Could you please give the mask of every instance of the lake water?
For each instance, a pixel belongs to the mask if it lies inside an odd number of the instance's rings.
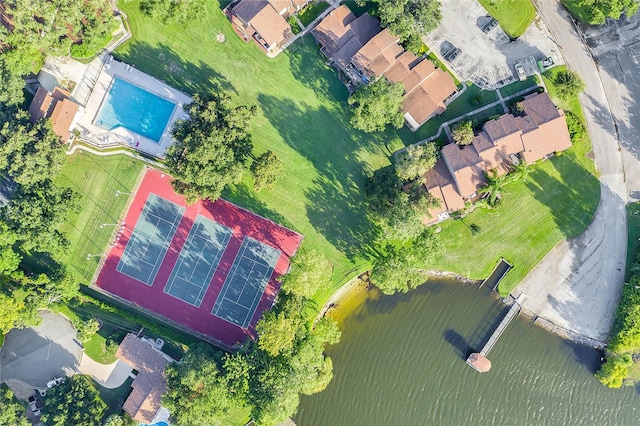
[[[488,356],[493,365],[490,372],[481,374],[466,365],[464,359],[474,349],[479,349],[507,310],[500,301],[492,298],[488,289],[441,281],[431,282],[408,294],[369,298],[362,306],[340,321],[343,332],[341,342],[327,349],[334,363],[334,379],[324,392],[311,396],[304,396],[294,420],[299,426],[322,425],[522,425],[552,424],[557,425],[640,425],[640,396],[634,387],[612,390],[601,385],[593,376],[601,355],[594,349],[565,341],[532,324],[530,320],[518,317],[512,322]]]

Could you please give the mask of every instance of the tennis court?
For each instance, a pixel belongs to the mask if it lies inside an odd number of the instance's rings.
[[[253,316],[276,264],[281,255],[280,251],[249,237],[245,237],[233,263],[211,313],[216,316],[246,329]]]
[[[232,234],[231,229],[199,214],[190,230],[185,243],[165,287],[164,292],[194,306],[199,307],[205,295]]]
[[[118,264],[116,270],[138,281],[151,286],[159,270],[167,251],[184,213],[185,208],[151,193],[146,201]]]

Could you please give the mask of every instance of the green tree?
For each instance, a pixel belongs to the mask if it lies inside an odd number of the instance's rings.
[[[584,82],[578,73],[568,70],[564,70],[557,73],[554,80],[555,87],[558,94],[561,98],[566,99],[576,96],[584,90],[585,86]]]
[[[383,27],[387,27],[404,42],[408,40],[414,34],[425,36],[439,25],[442,18],[440,10],[441,6],[439,0],[377,0],[378,6],[378,14]]]
[[[244,166],[253,148],[250,136],[247,130],[251,119],[256,113],[256,107],[238,106],[233,105],[231,98],[223,89],[218,88],[205,97],[195,96],[193,102],[185,107],[190,119],[177,121],[171,133],[177,141],[166,150],[166,165],[175,178],[173,184],[176,191],[186,196],[187,200],[192,202],[199,198],[205,198],[213,201],[220,197],[222,191],[228,184],[237,183],[241,180]]]
[[[133,420],[127,413],[121,415],[115,414],[110,415],[106,418],[103,426],[137,426],[139,423]]]
[[[527,164],[523,160],[508,173],[500,175],[494,168],[487,174],[485,176],[487,180],[487,185],[479,189],[478,193],[483,194],[489,205],[494,206],[498,205],[501,201],[504,188],[511,183],[525,181],[528,177],[530,170]]]
[[[351,119],[351,123],[355,128],[365,132],[384,131],[387,125],[391,125],[397,128],[401,128],[404,122],[402,108],[404,89],[402,83],[391,84],[385,78],[381,78],[376,81],[358,89],[349,97],[348,102],[351,107],[353,114]]]
[[[258,191],[264,188],[269,190],[273,190],[278,178],[282,176],[284,168],[283,164],[272,151],[266,151],[254,160],[250,168],[254,182],[254,189]]]
[[[585,128],[580,118],[575,114],[569,111],[565,111],[565,116],[570,136],[572,143],[576,143],[584,138],[586,134]]]
[[[435,143],[427,142],[419,145],[411,145],[396,155],[395,162],[395,167],[398,177],[404,181],[411,181],[423,175],[429,170],[433,168],[437,160],[437,155]]]
[[[86,376],[75,375],[66,379],[65,382],[49,390],[42,413],[41,419],[44,425],[48,426],[53,425],[57,426],[78,425],[92,426],[101,424],[101,419],[107,408],[106,404],[101,400],[97,391]]]
[[[25,415],[25,408],[14,396],[13,392],[4,384],[0,386],[0,425],[5,426],[29,426],[31,424]]]
[[[92,318],[88,320],[83,322],[78,328],[78,340],[83,343],[87,342],[99,331],[100,327],[99,323],[96,319]]]
[[[215,361],[215,354],[209,345],[199,344],[193,346],[186,354],[180,363],[173,363],[167,366],[165,372],[167,380],[168,391],[162,398],[163,405],[170,411],[173,423],[178,425],[211,424],[222,421],[230,410],[241,406],[245,396],[236,394],[229,391],[229,382]]]
[[[455,125],[452,131],[452,136],[453,142],[459,145],[468,145],[472,143],[474,136],[474,132],[471,120],[463,120]]]
[[[14,115],[0,127],[0,171],[9,176],[15,182],[21,185],[32,186],[42,181],[55,178],[60,172],[62,165],[65,160],[64,148],[59,142],[58,136],[53,132],[49,120],[43,120],[33,125],[28,120],[28,113],[16,109]]]
[[[0,306],[2,306],[2,310],[0,310],[0,331],[3,335],[9,332],[9,331],[17,326],[20,320],[24,305],[16,300],[14,297],[0,294]]]
[[[387,167],[378,170],[364,182],[364,192],[368,208],[373,221],[379,226],[388,239],[397,239],[405,241],[414,237],[424,229],[423,219],[427,215],[430,208],[438,205],[438,200],[431,197],[422,183],[418,181],[409,185],[404,190],[398,177],[393,167]]]
[[[400,291],[406,292],[419,286],[427,280],[424,271],[429,261],[442,252],[442,245],[437,235],[430,229],[425,229],[415,238],[412,243],[397,247],[391,244],[387,244],[382,254],[374,259],[370,277],[371,281],[385,294],[392,294]]]
[[[620,388],[623,384],[624,380],[629,376],[629,367],[634,363],[630,355],[626,354],[626,355],[608,357],[606,362],[602,366],[596,373],[595,375],[602,384],[611,388]]]
[[[601,25],[605,23],[606,18],[619,19],[623,13],[629,16],[633,16],[637,11],[640,4],[637,0],[578,0],[580,6],[588,10],[589,12],[589,23],[593,25]]]
[[[311,249],[309,250],[302,248],[293,256],[289,272],[282,277],[282,291],[305,298],[310,298],[319,290],[326,287],[330,281],[332,266],[321,253],[316,250]]]
[[[267,353],[272,357],[276,357],[281,354],[288,355],[293,349],[299,333],[303,331],[302,304],[302,300],[296,297],[289,297],[272,310],[264,313],[262,318],[258,322],[256,326],[256,330],[258,334],[258,339],[257,344],[259,348]]]

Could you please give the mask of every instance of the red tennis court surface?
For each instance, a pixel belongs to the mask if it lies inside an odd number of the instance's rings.
[[[94,285],[103,291],[161,315],[172,321],[225,345],[233,345],[255,334],[255,325],[263,311],[271,307],[280,287],[275,278],[287,272],[289,265],[289,258],[297,251],[303,236],[224,200],[218,200],[213,203],[202,200],[188,206],[184,198],[173,191],[170,176],[154,169],[148,169],[125,217],[125,225],[117,243],[110,248]],[[247,328],[242,328],[211,313],[245,237],[250,237],[281,252]],[[230,229],[232,233],[199,306],[194,306],[164,292],[165,288],[187,238],[198,215],[212,220]],[[155,198],[152,194],[184,208],[184,212],[166,252],[160,259],[157,274],[146,283],[116,269],[147,201]],[[129,251],[134,247],[140,251],[134,242]]]

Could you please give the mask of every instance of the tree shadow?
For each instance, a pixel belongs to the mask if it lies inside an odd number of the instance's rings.
[[[252,212],[269,219],[285,227],[295,230],[294,225],[278,212],[270,208],[262,201],[257,198],[255,191],[251,188],[244,184],[241,183],[236,185],[228,185],[224,190],[222,194],[223,199],[231,200],[235,203]]]
[[[221,74],[202,61],[197,63],[187,62],[168,46],[164,44],[153,46],[147,43],[138,41],[133,41],[126,45],[126,49],[120,49],[113,54],[116,59],[129,64],[135,64],[136,68],[144,72],[157,77],[169,85],[191,95],[198,93],[203,94],[208,93],[217,87],[238,94],[233,85]]]
[[[594,374],[600,367],[602,363],[601,360],[605,353],[587,345],[582,345],[569,340],[564,340],[564,343],[573,350],[575,361],[581,365],[589,371],[589,373]]]
[[[361,158],[369,152],[374,152],[379,155],[381,148],[375,137],[365,137],[354,131],[347,132],[349,124],[345,122],[345,114],[327,109],[324,105],[317,107],[300,102],[260,94],[258,98],[266,117],[282,136],[285,142],[308,160],[316,171],[312,184],[304,193],[308,201],[307,212],[310,223],[336,247],[345,253],[351,259],[367,253],[372,248],[377,235],[376,228],[367,216],[361,188],[369,165]]]
[[[464,337],[457,332],[451,329],[448,329],[443,332],[443,336],[446,342],[450,344],[454,349],[456,353],[461,359],[466,360],[469,355],[473,350]]]
[[[483,346],[489,339],[502,320],[506,315],[509,308],[501,303],[493,306],[481,321],[479,321],[474,331],[470,335],[469,339],[467,341],[471,350],[479,352]]]

